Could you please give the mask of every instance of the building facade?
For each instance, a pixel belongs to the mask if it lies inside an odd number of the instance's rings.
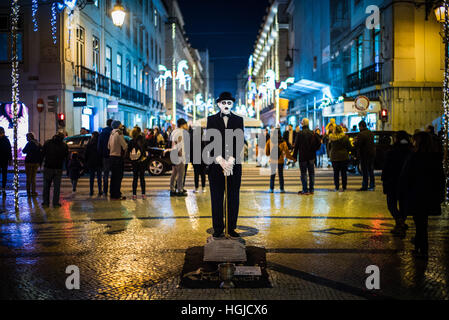
[[[194,120],[204,105],[202,103],[209,94],[208,89],[209,78],[207,74],[209,61],[208,54],[201,55],[197,49],[192,48],[184,29],[185,25],[181,11],[176,0],[164,0],[169,14],[169,18],[165,28],[166,37],[165,44],[165,56],[164,65],[166,69],[171,71],[172,76],[167,82],[164,91],[165,91],[166,111],[169,118],[174,122],[181,117],[187,120]]]
[[[364,118],[372,130],[406,130],[411,133],[432,123],[437,124],[442,113],[441,103],[442,95],[441,91],[444,67],[443,60],[443,44],[439,34],[441,27],[432,12],[428,10],[425,1],[411,1],[379,0],[375,1],[353,0],[320,1],[313,4],[308,1],[292,0],[289,5],[290,21],[292,32],[290,43],[294,51],[292,71],[295,78],[295,83],[282,92],[281,96],[290,100],[290,105],[288,121],[296,124],[302,116],[313,120],[313,126],[322,128],[332,117],[350,129]],[[354,100],[361,95],[370,99],[368,109],[362,113],[354,107]],[[388,117],[387,121],[381,121],[379,113],[382,109],[386,110]]]
[[[81,7],[69,8],[39,1],[35,27],[30,6],[22,5],[20,11],[20,25],[18,38],[20,79],[19,84],[21,106],[20,135],[24,137],[27,131],[32,131],[41,142],[53,136],[58,130],[70,135],[79,134],[83,127],[91,132],[101,130],[109,118],[120,120],[128,129],[137,125],[143,128],[167,125],[173,120],[171,106],[171,88],[163,89],[159,86],[162,66],[167,65],[170,70],[173,55],[177,61],[187,60],[186,76],[191,77],[190,90],[180,90],[176,100],[179,104],[179,109],[186,112],[185,103],[187,97],[193,101],[195,93],[200,92],[206,97],[209,79],[206,75],[207,69],[203,66],[199,52],[191,47],[181,27],[178,31],[177,48],[174,54],[171,48],[166,46],[172,41],[171,32],[166,31],[172,28],[174,0],[148,0],[122,1],[126,14],[123,25],[119,27],[113,24],[111,13],[116,0],[94,0]],[[0,96],[1,108],[8,109],[11,100],[10,25],[10,2],[0,6]],[[176,15],[181,22],[182,15],[178,8]],[[208,61],[208,53],[203,57]],[[55,23],[51,23],[53,15]],[[166,82],[171,85],[170,79]]]
[[[267,14],[264,18],[254,47],[254,51],[249,60],[248,71],[248,81],[246,85],[247,95],[247,104],[253,106],[256,111],[256,118],[261,120],[265,125],[274,126],[285,118],[288,106],[279,99],[280,83],[290,76],[283,60],[288,53],[288,36],[289,38],[288,25],[287,0],[276,0],[271,2],[267,10]]]

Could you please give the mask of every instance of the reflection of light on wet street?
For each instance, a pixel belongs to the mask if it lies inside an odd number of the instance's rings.
[[[146,199],[115,201],[102,197],[89,197],[87,188],[72,196],[69,183],[63,192],[62,207],[43,209],[40,205],[41,199],[32,200],[24,196],[19,197],[21,212],[17,215],[9,210],[13,202],[11,194],[1,204],[6,212],[0,213],[0,283],[11,282],[13,286],[30,289],[16,291],[10,294],[25,298],[115,298],[144,299],[174,297],[187,292],[176,287],[183,264],[185,248],[204,245],[209,234],[205,231],[212,227],[210,192],[194,194],[188,184],[189,195],[185,197],[170,197],[168,191],[149,187]],[[378,265],[388,286],[381,293],[393,296],[410,297],[434,296],[440,298],[449,298],[449,270],[447,241],[449,220],[446,216],[430,219],[430,234],[431,256],[427,265],[415,261],[410,253],[412,247],[410,240],[415,231],[413,221],[408,219],[410,228],[405,239],[394,238],[389,232],[394,223],[386,207],[385,197],[380,190],[373,192],[354,192],[360,181],[353,178],[352,189],[344,193],[324,191],[330,188],[318,188],[313,196],[301,196],[297,194],[300,183],[298,172],[289,173],[294,183],[286,184],[286,194],[267,192],[269,177],[257,186],[243,187],[240,195],[239,226],[238,232],[245,234],[246,245],[266,246],[268,260],[288,268],[361,289],[366,266],[372,264]],[[69,263],[79,266],[84,280],[82,290],[75,292],[54,289],[61,284],[54,274],[62,274]],[[269,271],[275,284],[278,279],[284,288],[275,287],[281,298],[292,298],[288,294],[307,291],[312,282],[298,284],[299,277]],[[327,288],[316,282],[316,292],[327,292]],[[199,299],[211,297],[214,293],[195,296]],[[338,292],[333,289],[332,297],[339,297]],[[80,182],[88,187],[88,179]],[[124,189],[128,198],[130,190]]]
[[[185,200],[187,212],[189,216],[189,219],[194,230],[198,230],[199,224],[197,216],[198,216],[199,212],[198,207],[195,196],[189,195]]]

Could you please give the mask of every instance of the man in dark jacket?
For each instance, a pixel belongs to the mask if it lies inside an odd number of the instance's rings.
[[[414,255],[420,258],[428,258],[428,216],[440,216],[442,213],[441,205],[444,200],[445,190],[445,176],[441,159],[437,149],[434,145],[430,134],[426,132],[418,132],[413,137],[414,151],[406,160],[399,179],[399,198],[403,201],[405,214],[408,216],[413,216],[416,232],[414,242],[415,248]]]
[[[223,237],[223,232],[225,227],[223,219],[224,213],[223,203],[225,188],[225,178],[227,181],[227,199],[229,218],[227,225],[228,229],[228,233],[231,238],[238,238],[241,236],[236,232],[239,208],[239,200],[242,172],[241,157],[244,141],[244,123],[243,118],[231,112],[235,99],[229,92],[223,92],[216,101],[221,111],[208,117],[207,122],[206,135],[208,130],[214,129],[220,131],[222,147],[212,151],[211,156],[214,160],[210,165],[208,174],[211,197],[212,216],[214,233],[212,237],[217,238]],[[232,139],[226,139],[226,135]]]
[[[400,236],[404,236],[405,232],[408,227],[405,223],[406,217],[403,201],[399,197],[399,180],[401,172],[405,162],[412,152],[411,148],[409,135],[404,131],[398,131],[394,137],[395,141],[393,149],[387,152],[386,154],[384,166],[382,173],[383,191],[386,196],[387,202],[387,206],[396,223],[394,228],[391,232],[396,235]]]
[[[4,128],[0,126],[0,169],[2,173],[2,195],[6,195],[7,173],[8,169],[8,165],[11,164],[12,160],[12,154],[11,145],[9,139],[6,137]]]
[[[293,158],[298,159],[301,173],[301,179],[303,190],[297,193],[299,194],[306,195],[314,193],[314,178],[315,174],[314,169],[314,162],[316,154],[316,151],[319,146],[320,141],[309,128],[309,121],[306,117],[301,121],[302,129],[296,136],[294,147]],[[307,183],[307,172],[309,176],[309,186]]]
[[[43,206],[48,208],[49,204],[50,190],[52,183],[54,183],[53,198],[53,207],[60,207],[59,199],[60,195],[60,188],[63,166],[69,154],[67,145],[63,140],[65,135],[58,133],[51,139],[45,142],[42,152],[44,160],[44,175]]]
[[[38,141],[35,139],[34,134],[30,132],[26,136],[28,142],[22,151],[23,154],[26,154],[25,162],[26,182],[27,194],[33,196],[37,196],[36,189],[36,176],[38,168],[41,163],[42,159],[42,155],[41,150],[42,148]]]
[[[360,132],[357,136],[354,143],[355,148],[358,150],[362,173],[363,178],[362,183],[362,188],[358,189],[358,191],[365,191],[369,190],[373,191],[375,187],[374,164],[376,152],[374,140],[374,135],[367,127],[366,121],[362,120],[359,124],[359,128]],[[369,189],[368,186],[368,178],[369,180]]]
[[[113,121],[112,119],[108,119],[106,124],[108,125],[104,128],[103,128],[99,136],[98,141],[98,153],[102,160],[103,166],[103,195],[107,196],[108,192],[108,186],[109,174],[111,170],[110,165],[109,152],[108,145],[109,139],[113,129],[112,129],[111,125]]]

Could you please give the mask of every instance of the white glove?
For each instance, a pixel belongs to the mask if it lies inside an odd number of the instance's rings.
[[[228,176],[229,174],[232,170],[233,165],[220,156],[218,156],[215,160],[222,168],[225,175]]]
[[[233,168],[235,163],[235,159],[234,157],[230,157],[227,161],[229,166],[230,166],[230,170],[228,170],[227,175],[228,176],[234,175],[233,174]]]

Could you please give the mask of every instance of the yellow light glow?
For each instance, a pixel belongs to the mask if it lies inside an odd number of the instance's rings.
[[[446,13],[445,7],[442,5],[440,6],[435,8],[434,11],[437,21],[440,22],[440,23],[445,21]]]
[[[120,2],[117,2],[113,8],[111,15],[114,25],[120,27],[123,25],[126,14],[124,7],[122,6]]]

